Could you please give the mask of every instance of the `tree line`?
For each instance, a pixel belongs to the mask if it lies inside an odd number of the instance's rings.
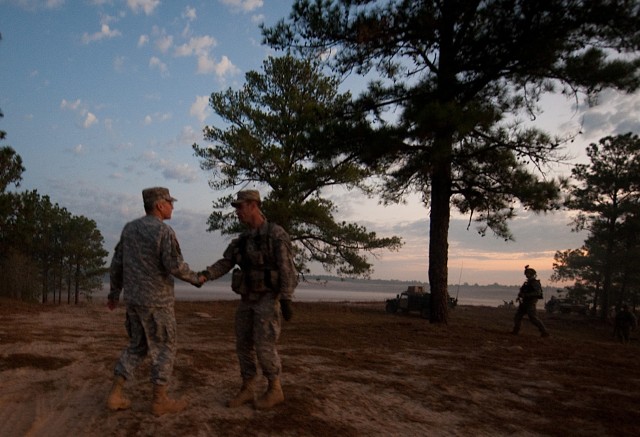
[[[578,211],[573,223],[575,231],[588,230],[588,236],[581,247],[559,251],[554,256],[554,272],[552,279],[558,281],[575,281],[572,286],[567,287],[569,297],[582,301],[590,301],[593,314],[599,311],[601,317],[606,319],[612,306],[618,309],[625,303],[634,308],[640,304],[640,138],[635,133],[604,137],[597,143],[590,144],[587,148],[587,154],[590,159],[590,164],[576,164],[572,170],[572,181],[565,203],[568,209]]]
[[[604,88],[634,93],[640,85],[640,9],[637,2],[624,0],[498,0],[476,1],[444,0],[294,0],[290,15],[271,27],[263,26],[263,42],[285,56],[268,58],[263,65],[264,72],[248,72],[243,89],[211,93],[210,104],[224,124],[205,127],[206,146],[192,145],[203,169],[211,172],[210,186],[217,189],[267,188],[263,208],[269,218],[285,226],[293,239],[299,268],[313,261],[339,274],[368,276],[373,268],[367,257],[382,249],[396,250],[403,242],[397,237],[380,237],[359,224],[335,220],[336,207],[327,194],[336,186],[347,188],[349,196],[378,196],[385,205],[404,202],[409,194],[418,194],[429,215],[428,277],[431,294],[431,323],[448,322],[448,232],[452,209],[466,214],[482,236],[491,233],[506,240],[514,239],[508,225],[520,207],[541,213],[567,207],[586,212],[577,222],[597,235],[584,252],[602,251],[610,259],[629,241],[616,240],[614,231],[630,233],[631,213],[626,212],[614,219],[579,203],[578,191],[572,192],[572,202],[563,202],[563,193],[572,186],[566,178],[548,178],[547,165],[564,161],[563,148],[576,135],[555,136],[534,125],[540,110],[541,97],[555,93],[592,103]],[[62,245],[60,237],[36,235],[41,245],[21,252],[35,262],[45,295],[51,280],[61,282],[60,255],[55,262],[37,251]],[[613,292],[623,275],[632,278],[632,269],[620,274],[618,264],[601,260],[598,294],[605,308],[619,296]],[[231,195],[215,199],[208,229],[233,234],[240,228],[228,208]],[[353,75],[371,79],[358,96],[338,92],[340,85]],[[42,210],[61,210],[47,199],[31,193]],[[590,182],[577,166],[574,177],[588,193]],[[54,213],[41,224],[44,234],[54,228]]]
[[[6,190],[11,186],[19,187],[24,169],[21,157],[9,146],[2,146],[0,150],[0,296],[32,301],[60,303],[64,300],[68,303],[78,303],[82,294],[89,300],[93,291],[101,288],[105,267],[105,257],[109,254],[103,247],[104,240],[94,221],[86,217],[74,215],[65,208],[51,202],[49,197],[36,191],[12,192]],[[6,133],[2,130],[0,139],[5,139]]]

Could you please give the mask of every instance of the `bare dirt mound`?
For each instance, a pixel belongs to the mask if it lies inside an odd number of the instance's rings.
[[[610,325],[576,316],[547,316],[543,319],[553,336],[543,339],[526,320],[519,336],[510,335],[513,312],[497,308],[461,306],[451,312],[448,326],[434,326],[414,315],[385,315],[384,304],[295,303],[294,320],[284,325],[280,349],[284,367],[283,386],[287,402],[269,411],[259,412],[247,406],[231,410],[223,404],[240,386],[239,372],[234,352],[233,317],[236,302],[178,302],[176,309],[179,331],[179,350],[170,393],[188,396],[191,406],[183,413],[156,418],[150,414],[151,388],[148,363],[140,367],[137,380],[128,382],[126,390],[133,403],[131,410],[114,413],[104,407],[115,362],[126,342],[123,307],[109,313],[103,302],[73,306],[43,306],[0,300],[0,436],[170,435],[175,436],[523,436],[553,435],[610,436],[634,435],[640,422],[640,374],[638,341],[625,346],[613,342]]]

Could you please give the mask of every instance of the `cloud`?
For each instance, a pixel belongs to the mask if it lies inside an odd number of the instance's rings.
[[[219,77],[223,77],[229,75],[234,75],[239,73],[241,71],[226,57],[228,56],[223,56],[219,63],[215,61],[216,60],[208,56],[200,56],[198,59],[198,63],[197,74],[205,74],[214,73]]]
[[[110,39],[119,36],[121,36],[121,32],[117,30],[111,30],[108,24],[102,24],[100,31],[93,34],[84,33],[81,39],[83,44],[89,44],[96,41],[99,41],[103,39]]]
[[[211,54],[211,49],[217,45],[217,41],[212,36],[203,36],[199,37],[193,37],[186,43],[176,48],[174,55],[178,57],[197,56],[197,74],[214,74],[220,77],[237,74],[241,71],[224,55],[218,63]]]
[[[188,6],[187,6],[182,14],[182,17],[185,18],[190,21],[193,21],[197,19],[197,16],[196,9],[192,7]]]
[[[81,101],[82,100],[78,99],[72,102],[65,99],[63,99],[60,105],[61,110],[62,109],[67,109],[75,111],[79,109],[81,105]]]
[[[88,112],[83,123],[83,127],[86,128],[88,128],[94,124],[98,122],[98,118],[93,114],[94,113]]]
[[[114,69],[117,72],[122,72],[124,67],[125,60],[125,56],[116,56],[113,61]]]
[[[156,7],[160,4],[160,0],[127,0],[127,4],[130,9],[135,13],[142,11],[147,15],[149,15],[153,13]]]
[[[179,181],[185,183],[192,183],[197,181],[198,179],[199,170],[190,166],[189,164],[180,164],[164,159],[159,158],[156,152],[152,151],[145,151],[142,156],[143,160],[147,162],[152,169],[159,170],[166,179]]]
[[[159,52],[166,53],[173,45],[173,36],[169,35],[163,35],[156,40],[156,47],[161,51]]]
[[[76,155],[84,155],[86,152],[86,148],[81,144],[79,144],[77,145],[71,149],[70,148],[71,153],[75,154]]]
[[[63,99],[60,104],[60,108],[64,110],[69,110],[77,113],[84,118],[82,124],[84,128],[88,128],[99,121],[96,115],[88,111],[85,106],[80,99],[74,101],[70,101]]]
[[[221,0],[219,1],[225,5],[230,6],[233,11],[249,12],[259,8],[263,6],[263,0]]]
[[[605,136],[608,136],[640,131],[640,91],[632,94],[627,94],[612,90],[606,90],[599,94],[597,105],[590,107],[583,107],[584,112],[583,117],[583,132],[585,137],[590,141],[596,141]]]
[[[13,0],[10,2],[21,8],[28,11],[33,12],[41,10],[50,10],[57,9],[63,6],[66,0]]]
[[[194,169],[188,164],[176,164],[162,160],[159,163],[159,165],[162,169],[162,173],[165,178],[175,180],[186,183],[192,183],[197,181],[199,172],[198,169]]]
[[[140,47],[138,48],[145,46],[149,41],[149,36],[143,34],[142,36],[141,34],[138,40],[137,47]]]
[[[152,58],[151,56],[149,63],[149,67],[153,69],[158,69],[163,76],[166,76],[168,73],[168,69],[166,64],[161,61],[158,57],[153,56]]]
[[[195,117],[202,123],[206,119],[208,115],[209,101],[209,96],[197,96],[194,102],[190,108],[190,115]]]
[[[155,122],[161,122],[169,120],[173,117],[171,113],[156,113],[152,115],[146,115],[144,119],[144,123],[145,125],[149,125]]]
[[[217,41],[213,37],[209,36],[204,36],[200,37],[194,37],[190,38],[189,42],[182,45],[176,48],[175,52],[175,56],[179,57],[196,55],[200,56],[208,54],[211,48],[215,47],[217,45]]]

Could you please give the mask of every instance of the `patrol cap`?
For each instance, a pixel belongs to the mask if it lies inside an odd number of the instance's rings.
[[[177,201],[177,199],[173,198],[170,194],[168,189],[163,187],[153,187],[151,188],[147,188],[142,191],[143,200],[145,204],[152,204],[159,200],[165,200],[171,202]]]
[[[237,193],[237,199],[230,204],[234,207],[238,207],[241,203],[249,201],[254,201],[260,204],[261,202],[260,195],[257,190],[242,190]]]

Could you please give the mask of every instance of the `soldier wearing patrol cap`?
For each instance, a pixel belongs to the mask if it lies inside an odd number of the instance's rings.
[[[537,301],[543,297],[543,291],[539,280],[536,278],[537,274],[536,270],[526,265],[524,272],[527,279],[520,289],[518,296],[519,305],[514,320],[514,327],[512,333],[518,335],[523,317],[527,315],[529,319],[539,330],[542,337],[548,337],[549,335],[542,321],[537,316],[537,312],[536,307]]]
[[[290,320],[292,316],[291,301],[297,282],[297,274],[293,261],[290,237],[281,226],[268,222],[260,209],[261,199],[257,190],[244,190],[237,193],[237,198],[231,203],[240,222],[247,226],[247,230],[231,242],[220,259],[200,274],[206,281],[219,278],[237,266],[232,275],[232,289],[242,297],[235,316],[236,348],[243,384],[237,395],[227,402],[230,409],[253,401],[256,409],[268,409],[284,401],[284,396],[281,385],[282,366],[276,347],[281,329],[281,319]],[[268,390],[258,398],[254,399],[257,382],[257,370],[258,364],[268,382]]]
[[[199,287],[201,283],[197,275],[184,260],[174,230],[163,221],[171,218],[175,199],[170,194],[168,188],[154,187],[143,190],[142,195],[146,215],[126,224],[122,231],[120,240],[116,246],[110,268],[110,292],[108,296],[108,307],[112,310],[116,307],[122,291],[126,305],[126,326],[130,344],[122,353],[114,371],[115,377],[107,402],[108,408],[115,411],[130,408],[130,401],[123,395],[123,387],[126,381],[132,378],[135,370],[148,354],[151,358],[151,379],[153,383],[153,394],[152,413],[158,416],[181,411],[188,405],[184,399],[175,400],[168,397],[166,391],[173,368],[177,345],[177,327],[174,311],[174,276]]]

